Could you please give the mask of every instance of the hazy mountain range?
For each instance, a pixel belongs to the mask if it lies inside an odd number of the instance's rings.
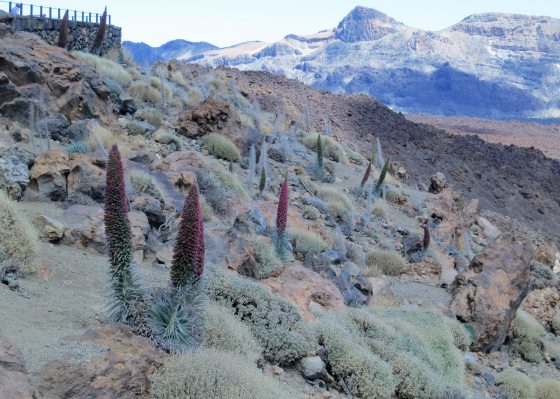
[[[392,108],[403,112],[454,115],[466,115],[491,118],[560,118],[560,20],[555,18],[493,13],[472,15],[446,29],[438,31],[427,31],[407,26],[376,10],[357,6],[335,27],[308,36],[288,35],[276,43],[254,41],[221,49],[208,43],[195,43],[175,40],[157,48],[130,42],[123,43],[141,64],[146,65],[160,59],[167,60],[172,58],[214,66],[231,66],[243,70],[263,70],[298,79],[313,86],[336,92],[365,93],[372,95]]]

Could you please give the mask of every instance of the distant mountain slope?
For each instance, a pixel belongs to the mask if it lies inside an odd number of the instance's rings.
[[[341,95],[313,89],[299,82],[259,71],[241,71],[229,68],[227,75],[236,80],[240,91],[252,99],[257,99],[263,110],[274,112],[282,108],[286,117],[294,123],[299,120],[305,107],[309,107],[313,129],[319,131],[323,130],[325,121],[330,122],[334,135],[345,144],[367,156],[375,144],[373,134],[380,139],[387,159],[403,163],[407,170],[407,183],[413,186],[418,182],[427,183],[428,177],[439,171],[444,173],[451,184],[462,191],[469,198],[478,198],[481,208],[512,217],[560,239],[560,161],[548,158],[536,149],[488,143],[473,135],[452,135],[429,125],[415,123],[396,113],[369,96],[363,95]],[[201,67],[192,64],[192,69]]]
[[[149,66],[158,61],[163,60],[170,60],[178,57],[195,56],[210,50],[216,49],[218,47],[206,42],[191,42],[178,39],[166,43],[159,47],[152,47],[144,43],[138,43],[127,41],[122,42],[123,47],[130,51],[137,63],[143,66]]]
[[[411,113],[462,115],[490,118],[560,118],[560,20],[555,18],[493,13],[473,15],[446,29],[434,32],[409,27],[378,11],[363,7],[356,7],[334,28],[308,36],[289,35],[275,43],[255,42],[258,46],[239,45],[224,49],[215,49],[195,54],[188,50],[173,57],[212,66],[225,65],[244,70],[263,70],[297,79],[314,86],[335,92],[364,93],[372,95],[395,110]]]

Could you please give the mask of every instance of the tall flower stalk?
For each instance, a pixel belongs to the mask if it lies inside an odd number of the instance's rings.
[[[192,185],[186,198],[184,204],[171,267],[171,287],[163,297],[152,305],[148,315],[148,319],[157,343],[162,347],[172,352],[179,352],[187,348],[196,346],[201,342],[202,330],[206,301],[203,278],[205,257],[205,248],[203,222],[197,185]]]
[[[110,265],[111,286],[113,291],[110,306],[109,318],[113,321],[125,321],[133,304],[142,297],[142,291],[133,267],[133,252],[132,237],[128,215],[128,204],[125,192],[125,186],[123,168],[120,153],[117,146],[113,145],[110,149],[106,171],[105,206],[104,218]]]
[[[276,222],[277,235],[276,236],[276,247],[277,253],[282,260],[287,261],[289,257],[290,248],[286,230],[287,226],[289,198],[289,191],[287,175],[281,187],[277,211]]]
[[[360,192],[362,191],[370,176],[372,168],[372,164],[373,163],[369,162],[360,184]]]
[[[191,281],[200,279],[204,273],[205,250],[203,219],[201,210],[198,190],[196,185],[192,185],[185,200],[178,232],[171,268],[171,283],[173,287],[178,288],[185,286]]]

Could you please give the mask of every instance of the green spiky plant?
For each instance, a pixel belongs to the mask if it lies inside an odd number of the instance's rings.
[[[262,168],[261,171],[260,179],[259,184],[259,194],[261,197],[263,193],[266,186],[266,173],[265,168]]]
[[[384,164],[383,168],[382,169],[376,185],[375,190],[376,195],[379,195],[385,179],[387,174],[389,162],[388,159]]]
[[[128,215],[128,202],[126,196],[123,169],[120,153],[117,145],[113,145],[110,150],[107,162],[106,173],[105,203],[104,218],[110,265],[110,278],[112,290],[109,313],[109,320],[117,322],[125,322],[136,302],[142,298],[143,292],[133,265],[133,252],[132,237]]]
[[[158,344],[162,347],[172,352],[177,352],[197,345],[200,341],[201,330],[204,318],[206,300],[203,281],[205,250],[203,220],[198,190],[196,186],[192,185],[185,200],[171,267],[170,278],[170,288],[163,297],[152,305],[148,315],[148,319]]]
[[[324,157],[323,152],[323,147],[321,139],[321,134],[318,134],[317,139],[316,150],[317,148],[317,165],[320,171],[321,170],[323,169],[324,162],[323,157]]]
[[[58,43],[57,42],[58,47],[65,48],[68,46],[69,26],[68,27],[69,19],[69,13],[67,9],[66,11],[60,25]]]

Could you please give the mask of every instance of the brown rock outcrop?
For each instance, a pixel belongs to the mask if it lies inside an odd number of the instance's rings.
[[[3,335],[0,335],[0,398],[5,399],[35,399],[38,397],[36,392],[29,383],[26,370],[25,362],[22,354],[18,347],[13,342]]]
[[[310,302],[314,302],[329,310],[339,309],[344,307],[344,301],[341,293],[334,283],[321,276],[321,275],[305,267],[296,264],[285,268],[278,276],[262,280],[263,285],[267,287],[271,292],[287,299],[296,305],[298,309],[306,319],[314,319],[309,309]]]
[[[201,103],[194,109],[187,109],[179,115],[177,124],[179,134],[191,138],[196,138],[212,132],[217,132],[224,129],[227,125],[235,121],[238,117],[231,108],[229,104],[215,99],[209,98]]]
[[[30,183],[29,190],[40,196],[56,201],[64,200],[67,195],[67,183],[66,178],[69,172],[69,158],[67,154],[57,151],[48,151],[39,156],[30,171]]]
[[[458,319],[473,326],[475,333],[472,349],[476,351],[489,352],[495,351],[502,345],[515,314],[529,290],[531,275],[530,267],[531,253],[530,246],[525,243],[518,242],[512,235],[504,234],[498,238],[481,252],[475,256],[466,271],[458,275],[453,284],[453,296],[450,306],[450,310],[455,313]]]
[[[84,344],[90,347],[96,347],[101,353],[89,361],[77,363],[64,359],[60,359],[49,362],[43,367],[38,388],[45,399],[96,398],[103,398],[136,399],[149,397],[149,386],[148,375],[162,364],[162,355],[153,347],[148,339],[134,335],[130,328],[122,325],[109,325],[93,330],[89,330],[81,336],[69,338],[72,341],[76,341],[76,345]]]
[[[92,117],[98,118],[107,123],[112,114],[111,106],[108,100],[110,92],[91,66],[74,58],[70,53],[61,48],[51,46],[34,34],[14,31],[4,24],[0,24],[0,95],[0,114],[14,120],[27,124],[30,104],[34,103],[36,108],[47,114],[60,113],[71,122]]]

